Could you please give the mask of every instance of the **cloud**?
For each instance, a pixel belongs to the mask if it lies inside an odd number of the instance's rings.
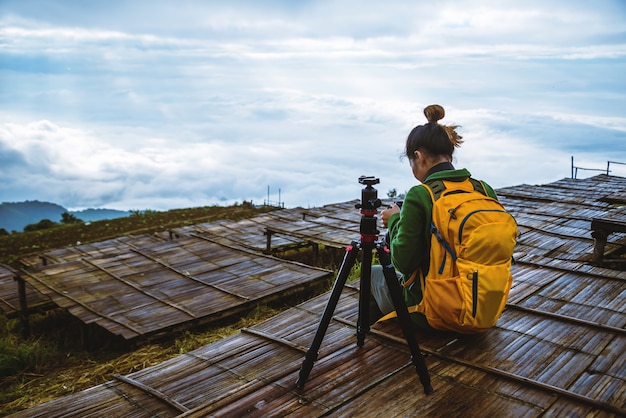
[[[116,1],[86,5],[54,0],[28,2],[4,0],[0,20],[0,158],[12,167],[0,173],[4,187],[0,198],[50,200],[74,208],[104,206],[125,209],[157,209],[266,198],[267,186],[291,205],[317,205],[359,197],[357,178],[363,174],[381,177],[380,190],[405,190],[415,183],[405,162],[398,159],[410,128],[424,122],[422,107],[433,102],[446,106],[445,122],[461,124],[466,141],[455,161],[496,186],[552,181],[570,175],[570,156],[592,166],[605,166],[607,158],[626,161],[625,105],[626,10],[620,1],[579,2],[540,1],[508,2],[506,8],[494,0],[440,3],[328,1],[149,2]]]

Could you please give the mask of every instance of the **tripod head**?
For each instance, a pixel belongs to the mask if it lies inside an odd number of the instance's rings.
[[[360,225],[360,230],[362,242],[373,243],[377,238],[379,232],[377,229],[377,209],[383,204],[379,198],[378,200],[377,190],[372,186],[379,183],[379,179],[372,176],[361,176],[358,180],[360,184],[365,185],[361,193],[361,200],[360,204],[356,204],[355,208],[360,209],[360,213],[362,214]]]
[[[361,176],[358,180],[360,184],[366,185],[366,187],[362,189],[361,196],[361,203],[355,205],[355,208],[360,209],[363,214],[367,216],[374,216],[377,212],[377,208],[381,206],[382,203],[379,198],[378,200],[377,191],[372,185],[378,184],[380,180],[372,176]]]

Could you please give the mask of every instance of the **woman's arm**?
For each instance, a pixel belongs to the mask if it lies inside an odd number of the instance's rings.
[[[415,186],[410,189],[405,198],[400,212],[390,216],[388,223],[392,264],[396,270],[405,275],[410,275],[422,264],[428,255],[429,220],[431,216],[432,204],[428,191],[423,186]]]

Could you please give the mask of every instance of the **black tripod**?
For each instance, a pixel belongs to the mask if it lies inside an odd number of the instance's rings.
[[[385,249],[384,244],[378,241],[377,218],[377,209],[382,204],[377,196],[377,192],[373,185],[379,183],[379,179],[372,177],[361,176],[358,183],[366,185],[362,190],[361,203],[356,205],[362,214],[360,224],[360,240],[353,241],[347,250],[327,304],[310,348],[305,355],[296,384],[297,388],[302,389],[318,356],[318,352],[349,274],[356,260],[358,252],[362,248],[362,260],[359,305],[359,310],[357,322],[357,346],[363,347],[366,333],[370,330],[369,306],[371,290],[371,275],[372,253],[375,247],[382,266],[386,284],[389,290],[402,329],[410,349],[412,361],[426,394],[432,393],[433,389],[430,382],[430,377],[423,357],[413,331],[409,315],[395,271],[391,264],[390,256]]]

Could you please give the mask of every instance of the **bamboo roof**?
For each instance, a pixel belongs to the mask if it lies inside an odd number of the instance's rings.
[[[452,333],[417,332],[435,391],[429,395],[424,394],[400,329],[394,320],[376,324],[368,334],[363,347],[356,346],[355,328],[358,312],[358,281],[345,286],[305,388],[297,389],[294,382],[330,295],[321,295],[228,338],[129,375],[120,375],[105,384],[20,412],[14,417],[89,417],[112,416],[138,417],[273,416],[465,416],[482,417],[505,416],[626,416],[626,272],[589,263],[593,247],[591,221],[597,219],[621,222],[621,206],[626,195],[626,178],[601,175],[582,180],[565,179],[545,186],[519,186],[497,190],[502,202],[515,215],[521,233],[515,255],[517,262],[513,267],[514,282],[506,308],[497,325],[486,333],[466,336]],[[626,236],[618,230],[609,235],[606,252],[617,254],[624,249]]]
[[[354,208],[360,200],[353,200],[309,209],[299,208],[275,211],[252,218],[236,222],[222,221],[201,224],[175,229],[174,232],[181,235],[192,234],[211,238],[219,242],[231,243],[259,251],[281,250],[285,248],[309,245],[313,243],[342,249],[354,239],[359,237],[360,212]],[[271,243],[268,249],[267,234],[271,234]],[[390,204],[389,200],[383,200],[382,204]]]
[[[49,278],[45,272],[53,264],[57,265],[68,263],[62,271],[58,265],[53,270],[56,281],[66,283],[66,278],[74,274],[91,275],[94,270],[93,266],[86,265],[90,259],[112,259],[125,260],[129,254],[137,255],[141,248],[160,245],[175,246],[179,238],[197,238],[208,247],[219,244],[233,253],[242,252],[270,253],[286,249],[318,244],[341,248],[358,236],[360,214],[354,207],[358,200],[354,200],[311,209],[296,208],[271,212],[252,218],[238,221],[224,220],[188,226],[152,234],[145,234],[122,237],[89,244],[82,244],[48,251],[19,260],[27,267],[23,275],[29,291],[27,297],[29,309],[54,307],[48,295],[53,295],[52,300],[62,307],[75,306],[70,312],[82,312],[78,319],[87,318],[86,324],[95,320],[84,312],[94,309],[79,307],[81,301],[71,301],[66,291],[54,287],[54,283],[47,283]],[[0,275],[0,293],[17,302],[16,285],[11,274]],[[123,333],[124,326],[114,326],[112,321],[97,319],[98,325],[109,324],[110,330],[131,339],[144,333],[126,329]],[[227,310],[219,310],[219,315],[210,315],[211,320],[238,313],[242,309],[230,309],[233,305],[226,303]],[[15,316],[17,304],[10,307],[4,303],[0,303],[0,308],[7,315]],[[138,257],[141,261],[135,269],[148,268],[145,263],[152,264],[145,257]],[[309,285],[305,285],[294,283],[294,291],[298,291]],[[278,298],[286,296],[281,288],[276,288]],[[322,277],[314,276],[312,284],[319,283]],[[268,231],[271,231],[271,240],[268,247]],[[70,280],[82,281],[78,276]],[[240,308],[244,309],[249,305],[243,304]],[[111,284],[110,291],[117,285]]]
[[[0,263],[0,311],[9,318],[13,318],[19,315],[21,310],[19,298],[18,285],[15,278],[20,274],[10,267]],[[30,304],[31,308],[46,308],[52,305],[50,299],[39,292],[29,284],[25,282],[25,295]]]
[[[308,381],[303,389],[295,389],[295,383],[305,353],[329,295],[322,295],[228,338],[127,376],[117,376],[110,382],[20,413],[14,416],[43,417],[113,416],[136,417],[275,416],[506,416],[585,416],[591,414],[618,416],[626,410],[626,351],[626,315],[624,308],[626,289],[623,278],[593,274],[573,274],[566,270],[520,263],[514,267],[515,283],[509,304],[497,326],[485,334],[469,336],[446,333],[419,333],[419,339],[435,390],[432,395],[425,395],[410,361],[410,354],[397,325],[393,321],[375,325],[360,349],[355,343],[355,325],[358,312],[358,287],[349,284],[344,290]],[[620,288],[623,296],[611,299],[606,293]],[[573,285],[587,290],[581,293],[566,290]]]
[[[22,269],[21,276],[37,290],[86,324],[94,323],[125,339],[160,335],[182,327],[195,326],[251,309],[256,304],[269,302],[322,284],[331,275],[329,271],[229,246],[198,237],[182,236],[172,240],[164,240],[156,236],[141,235],[127,237],[49,252],[44,255],[49,264]]]
[[[626,205],[626,178],[613,176],[599,175],[584,180],[564,179],[547,185],[537,186],[524,185],[500,189],[497,192],[501,201],[515,217],[521,234],[518,240],[517,251],[528,259],[534,257],[547,257],[560,261],[573,261],[590,262],[593,255],[594,243],[591,226],[593,219],[601,219],[614,223],[619,215],[624,220],[624,210],[622,205]],[[608,254],[623,250],[626,245],[626,232],[616,232],[609,236],[606,248]]]

